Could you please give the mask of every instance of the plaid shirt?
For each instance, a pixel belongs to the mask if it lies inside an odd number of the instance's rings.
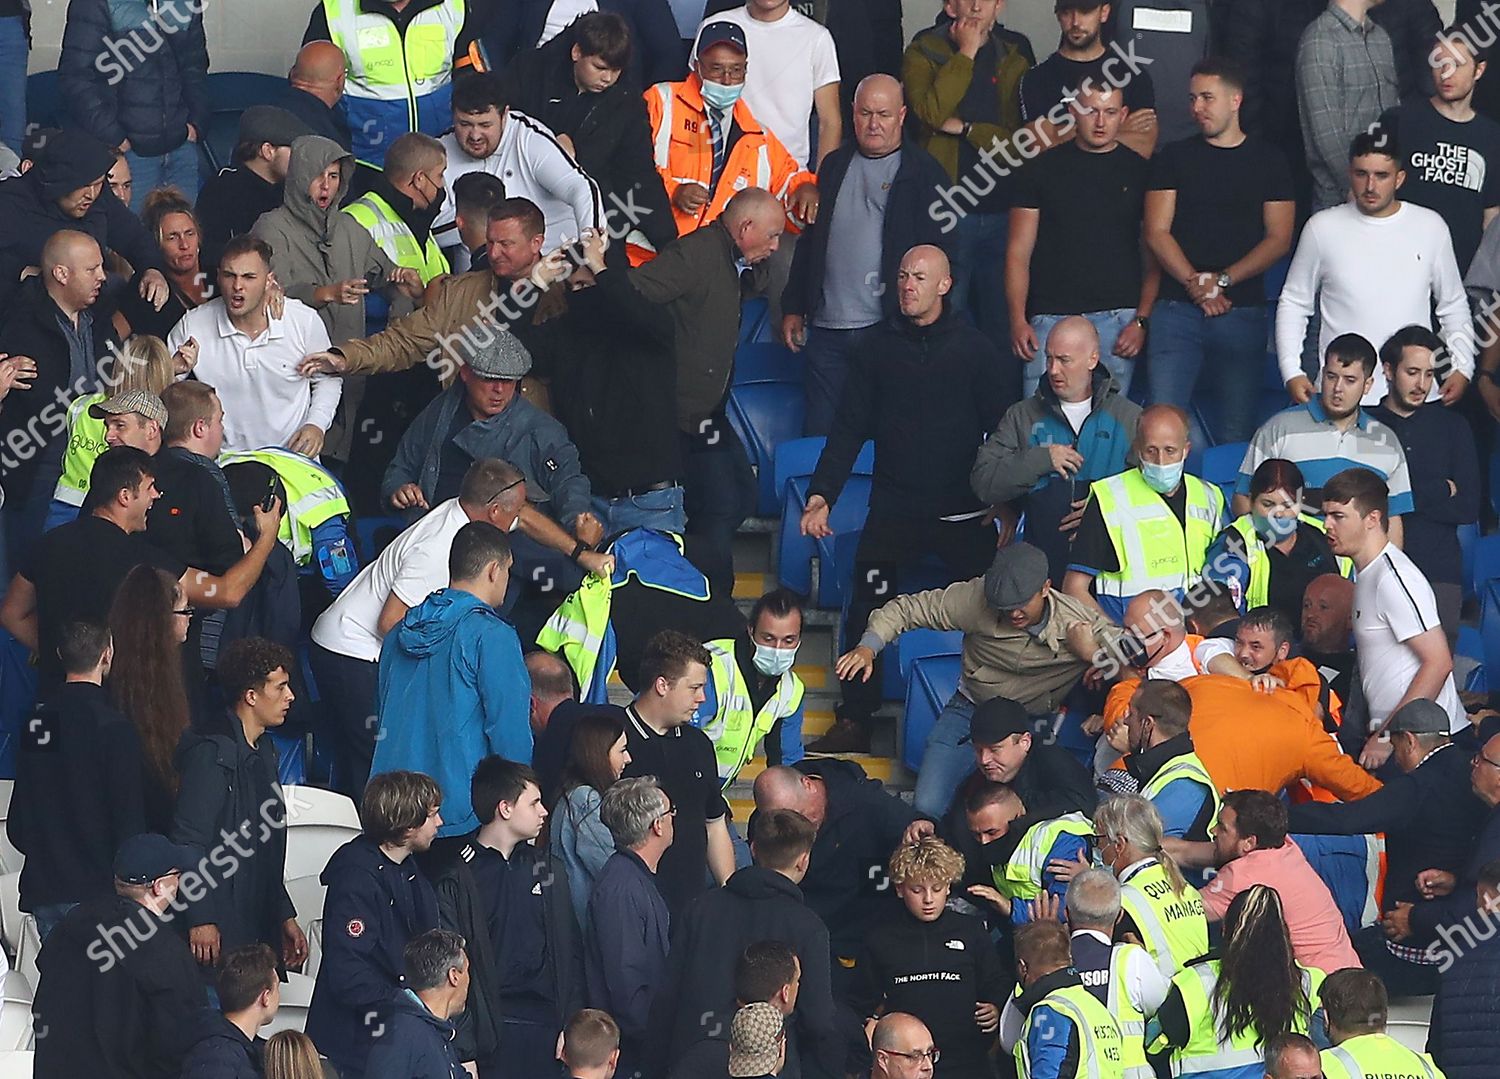
[[[1309,167],[1314,183],[1314,212],[1347,200],[1349,153],[1351,141],[1378,119],[1383,111],[1399,104],[1398,83],[1391,41],[1385,30],[1369,19],[1360,25],[1335,3],[1331,3],[1303,32],[1296,55],[1296,78],[1301,127]]]

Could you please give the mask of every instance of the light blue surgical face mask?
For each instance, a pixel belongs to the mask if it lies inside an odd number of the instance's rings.
[[[1184,470],[1184,461],[1168,464],[1152,464],[1143,462],[1140,467],[1143,478],[1148,486],[1159,494],[1168,494],[1180,484]]]
[[[1298,522],[1296,517],[1287,518],[1268,516],[1252,511],[1252,526],[1257,535],[1266,543],[1275,543],[1285,539],[1296,530]]]
[[[706,103],[715,110],[724,111],[730,109],[739,100],[744,88],[744,83],[731,85],[714,82],[704,79],[702,83],[702,95]]]
[[[761,674],[767,676],[781,676],[793,667],[798,647],[783,649],[757,643],[755,646],[754,665]]]

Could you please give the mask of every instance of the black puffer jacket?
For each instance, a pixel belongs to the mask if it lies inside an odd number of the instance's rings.
[[[261,1079],[263,1072],[261,1064],[262,1046],[259,1040],[252,1041],[219,1011],[205,1008],[190,1026],[192,1046],[183,1062],[181,1079]]]
[[[132,151],[143,156],[160,156],[178,148],[187,140],[187,124],[192,123],[201,135],[206,133],[210,114],[206,92],[208,58],[200,5],[167,3],[162,0],[71,0],[58,68],[61,93],[75,122],[113,147],[129,138]]]

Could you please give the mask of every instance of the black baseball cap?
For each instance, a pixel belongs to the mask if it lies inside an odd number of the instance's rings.
[[[1033,728],[1029,715],[1019,702],[1005,697],[995,697],[976,706],[970,724],[970,734],[967,740],[976,745],[994,745],[1013,735],[1032,732]]]
[[[118,848],[114,861],[114,877],[128,884],[147,884],[197,863],[201,858],[194,848],[173,844],[165,836],[155,833],[141,833],[127,839]]]

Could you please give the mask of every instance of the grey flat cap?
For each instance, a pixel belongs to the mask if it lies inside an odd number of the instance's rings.
[[[516,380],[526,375],[532,367],[532,357],[524,345],[507,330],[488,328],[482,331],[488,334],[489,340],[475,350],[468,358],[468,363],[473,372],[482,378]]]
[[[998,611],[1005,612],[1023,606],[1036,596],[1048,578],[1048,563],[1046,555],[1035,546],[1021,542],[1011,544],[999,550],[985,577],[985,594],[988,601]]]

